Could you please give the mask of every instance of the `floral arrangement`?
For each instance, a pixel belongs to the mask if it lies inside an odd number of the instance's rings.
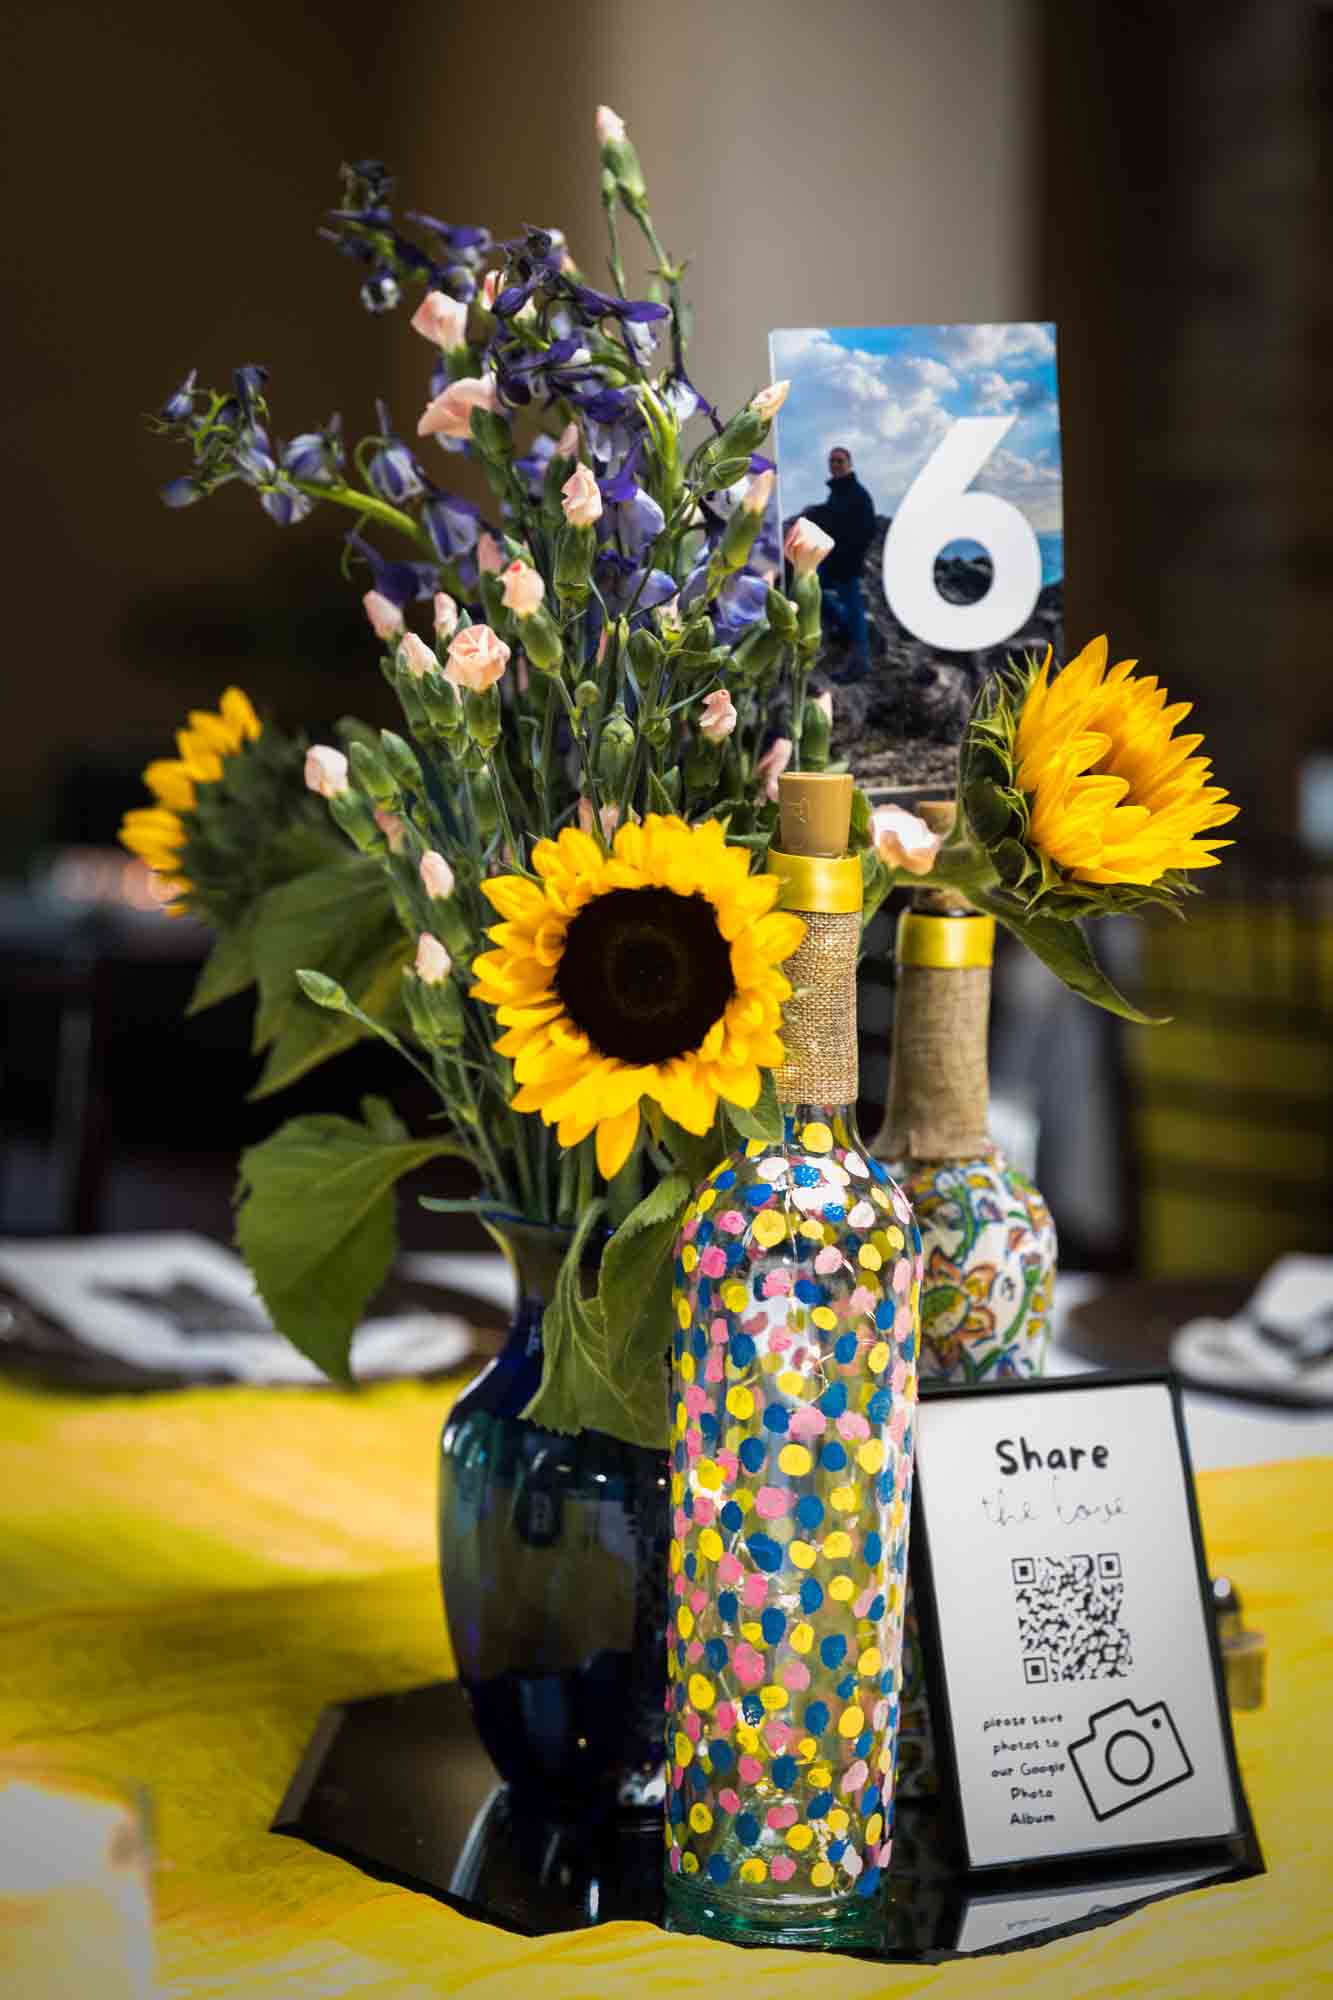
[[[804,934],[764,867],[782,769],[827,767],[832,700],[808,691],[820,640],[822,531],[801,519],[778,549],[766,442],[786,385],[765,386],[725,422],[690,381],[682,269],[659,243],[639,162],[620,119],[603,107],[597,125],[612,290],[589,285],[557,230],[530,229],[511,243],[415,211],[395,220],[390,178],[376,162],[344,169],[344,199],[322,234],[363,267],[362,303],[381,314],[419,290],[411,324],[432,355],[414,446],[380,405],[377,430],[347,453],[338,419],[281,443],[274,437],[263,368],[241,367],[227,392],[185,381],[156,420],[193,461],[162,493],[177,508],[238,482],[285,528],[332,507],[352,515],[343,550],[404,716],[404,733],[344,723],[340,745],[309,745],[261,722],[239,689],[190,717],[173,759],[144,772],[155,803],[128,815],[122,837],[218,935],[192,1006],[256,985],[260,1092],[275,1091],[366,1034],[395,1047],[439,1097],[445,1131],[414,1139],[382,1100],[366,1100],[360,1118],[298,1117],[242,1156],[237,1237],[277,1325],[328,1372],[346,1376],[351,1333],[395,1252],[393,1189],[403,1175],[445,1154],[471,1161],[482,1187],[472,1206],[566,1229],[570,1245],[544,1325],[544,1380],[528,1414],[553,1428],[599,1427],[638,1444],[665,1442],[664,1364],[673,1238],[693,1186],[730,1147],[781,1129],[771,1072],[782,1060],[783,966]],[[1076,917],[1146,894],[1175,895],[1216,844],[1198,836],[1230,815],[1157,686],[1105,667],[1104,641],[1055,678],[1029,664],[983,698],[965,744],[957,830],[943,848],[913,816],[857,803],[852,822],[871,914],[893,883],[931,872],[995,913],[1087,996],[1132,1013],[1093,964]],[[436,483],[437,450],[478,467],[492,498],[489,510]],[[641,236],[651,268],[645,297],[629,295],[620,237],[622,216]],[[579,1272],[594,1231],[604,1242],[597,1292],[585,1295]]]

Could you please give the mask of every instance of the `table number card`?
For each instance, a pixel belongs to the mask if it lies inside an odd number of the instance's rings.
[[[1164,1379],[1089,1378],[1072,1382],[931,1393],[923,1403],[918,1442],[911,1567],[927,1652],[936,1740],[953,1777],[966,1865],[975,1869],[1195,1846],[1236,1837],[1247,1825],[1206,1593],[1207,1583],[1176,1391]]]
[[[783,521],[803,512],[833,536],[835,545],[820,571],[828,599],[854,577],[865,598],[853,641],[865,647],[875,688],[890,697],[901,677],[934,660],[974,678],[1028,649],[1062,655],[1064,552],[1060,432],[1054,325],[1030,323],[779,329],[770,333],[771,374],[792,384],[775,431]]]

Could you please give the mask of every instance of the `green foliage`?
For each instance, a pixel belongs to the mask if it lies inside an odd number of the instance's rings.
[[[353,855],[314,870],[262,896],[255,910],[253,954],[259,999],[254,1030],[254,1048],[268,1051],[264,1069],[252,1096],[269,1095],[359,1040],[367,1029],[353,1013],[323,1009],[303,994],[296,977],[299,968],[313,966],[338,984],[354,1007],[386,1027],[397,1018],[402,972],[411,958],[411,944],[395,914],[385,871],[376,858]]]
[[[237,1192],[236,1239],[276,1326],[297,1348],[334,1379],[349,1380],[349,1343],[369,1301],[385,1280],[397,1248],[393,1188],[404,1175],[440,1156],[470,1157],[469,1150],[448,1139],[411,1140],[384,1100],[368,1098],[362,1103],[363,1122],[335,1115],[311,1115],[289,1121],[267,1140],[242,1153]]]
[[[604,1210],[601,1202],[592,1204],[581,1219],[543,1321],[544,1366],[541,1387],[522,1414],[551,1429],[569,1432],[591,1427],[643,1446],[665,1448],[668,1425],[666,1374],[673,1245],[694,1185],[681,1173],[665,1177],[628,1216],[606,1246],[596,1297],[585,1297],[580,1280],[585,1245]]]
[[[755,1105],[748,1110],[729,1102],[725,1107],[726,1116],[736,1131],[745,1139],[753,1139],[771,1143],[781,1139],[783,1132],[783,1119],[772,1071],[762,1070],[760,1095]]]

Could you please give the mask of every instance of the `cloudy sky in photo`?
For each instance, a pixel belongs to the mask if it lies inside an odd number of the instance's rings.
[[[787,517],[827,496],[827,451],[837,443],[850,448],[856,475],[870,492],[878,514],[892,515],[903,493],[957,416],[1013,415],[1017,421],[972,484],[972,490],[994,493],[1018,505],[1047,544],[1062,529],[1062,489],[1054,327],[1039,323],[891,328],[783,329],[771,334],[772,379],[791,379],[791,394],[778,420],[777,452],[783,516]]]

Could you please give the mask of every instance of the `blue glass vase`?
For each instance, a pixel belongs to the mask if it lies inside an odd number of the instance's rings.
[[[439,1561],[447,1627],[481,1740],[502,1778],[545,1809],[591,1815],[655,1810],[663,1800],[662,1687],[665,1672],[669,1462],[666,1453],[629,1445],[591,1429],[572,1436],[546,1430],[521,1415],[541,1381],[542,1315],[569,1240],[566,1231],[494,1216],[485,1224],[517,1276],[518,1304],[503,1350],[458,1398],[442,1431],[439,1493]]]

